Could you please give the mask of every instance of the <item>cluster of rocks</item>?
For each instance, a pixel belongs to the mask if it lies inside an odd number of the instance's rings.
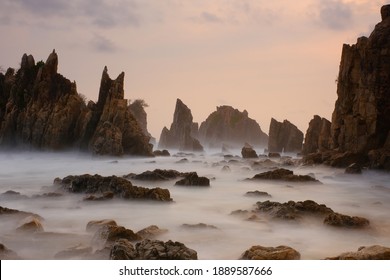
[[[104,200],[108,198],[117,197],[127,199],[141,199],[161,201],[172,201],[169,190],[168,189],[156,188],[149,189],[149,188],[135,186],[127,179],[115,176],[109,176],[105,177],[98,175],[92,175],[86,174],[77,176],[70,175],[62,179],[55,179],[55,183],[60,185],[64,189],[69,192],[76,193],[83,193],[88,194],[87,200]],[[94,199],[91,195],[95,195]]]
[[[180,177],[184,177],[176,182],[175,185],[182,186],[210,186],[210,180],[206,177],[198,176],[197,172],[181,172],[174,170],[168,170],[156,169],[152,171],[146,171],[139,174],[129,174],[124,176],[125,178],[138,180],[149,181],[160,181],[171,180],[176,179]]]
[[[20,69],[15,73],[15,69],[9,68],[4,75],[0,73],[0,147],[18,147],[31,146],[38,149],[61,150],[72,148],[79,148],[103,155],[119,155],[126,154],[148,156],[152,156],[152,147],[149,143],[149,137],[144,134],[138,123],[128,108],[123,89],[124,79],[123,71],[114,81],[109,77],[106,66],[103,71],[99,93],[99,98],[96,104],[90,100],[86,105],[85,98],[77,92],[76,83],[68,80],[57,72],[58,62],[58,55],[53,51],[45,62],[36,63],[32,55],[23,55]]]
[[[296,202],[292,201],[289,201],[285,203],[276,202],[272,202],[268,200],[263,202],[257,202],[255,212],[259,212],[266,213],[273,218],[281,219],[286,220],[298,220],[308,215],[314,216],[323,217],[323,223],[327,225],[338,227],[355,228],[363,228],[368,226],[369,222],[366,218],[354,216],[353,217],[335,212],[330,208],[323,204],[319,204],[311,200],[301,201]]]

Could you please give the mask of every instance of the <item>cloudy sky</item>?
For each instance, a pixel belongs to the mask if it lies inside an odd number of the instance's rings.
[[[112,78],[117,77],[121,71],[125,71],[125,95],[127,99],[144,98],[148,104],[148,125],[152,135],[158,138],[163,127],[171,124],[176,98],[180,98],[192,111],[195,121],[201,122],[220,105],[230,105],[240,110],[246,109],[251,117],[257,120],[267,134],[271,117],[281,121],[288,119],[305,132],[312,117],[316,114],[330,119],[336,97],[336,81],[343,43],[354,44],[358,36],[368,36],[380,18],[380,7],[387,1],[373,0],[213,0],[0,0],[0,31],[1,37],[0,66],[3,70],[10,66],[18,69],[23,53],[32,54],[37,61],[46,59],[54,48],[59,56],[59,72],[77,84],[78,91],[96,102],[102,70],[106,64]]]

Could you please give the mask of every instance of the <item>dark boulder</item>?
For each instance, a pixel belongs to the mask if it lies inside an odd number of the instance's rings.
[[[191,172],[187,174],[186,173],[185,178],[184,178],[176,182],[175,185],[182,186],[210,186],[210,181],[208,178],[204,177],[199,177],[197,173],[195,172]]]
[[[255,175],[251,180],[281,180],[291,182],[319,182],[319,181],[312,177],[308,175],[295,175],[294,176],[293,171],[282,168],[281,168],[261,173]]]
[[[363,228],[368,226],[370,221],[366,219],[366,218],[354,216],[352,217],[350,216],[337,213],[331,213],[325,217],[324,222],[325,224],[337,227],[358,228]]]

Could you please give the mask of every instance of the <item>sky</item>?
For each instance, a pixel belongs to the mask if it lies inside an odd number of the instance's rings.
[[[97,101],[102,71],[106,65],[111,78],[116,78],[121,72],[125,71],[125,99],[143,99],[147,102],[148,128],[152,135],[158,139],[164,126],[169,127],[172,122],[176,99],[180,98],[191,110],[195,121],[200,123],[220,105],[229,105],[241,111],[247,110],[250,117],[256,120],[267,135],[271,118],[281,121],[288,119],[305,133],[312,117],[317,114],[330,120],[337,97],[336,84],[343,43],[354,44],[359,36],[369,36],[376,23],[380,22],[380,8],[387,1],[373,0],[273,0],[87,0],[0,0],[0,66],[3,71],[9,67],[18,68],[23,53],[32,54],[36,61],[45,61],[54,48],[59,56],[58,72],[70,80],[77,82],[77,90],[91,100]]]

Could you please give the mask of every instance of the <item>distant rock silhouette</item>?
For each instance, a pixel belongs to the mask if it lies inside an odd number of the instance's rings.
[[[86,105],[83,96],[77,93],[76,84],[57,73],[58,57],[54,49],[46,61],[36,63],[32,55],[23,55],[20,69],[15,73],[15,69],[9,68],[5,74],[0,74],[0,147],[31,147],[44,150],[62,150],[72,148],[88,149],[97,154],[118,155],[127,154],[152,156],[152,147],[148,144],[149,138],[143,134],[141,129],[127,107],[123,89],[124,73],[120,74],[116,80],[111,80],[107,73],[107,68],[104,69],[97,104],[91,101]]]
[[[303,153],[306,154],[313,153],[321,151],[329,150],[331,147],[331,122],[326,119],[319,116],[315,115],[311,121],[309,122],[309,126],[306,132],[305,139],[303,147]]]
[[[224,146],[241,148],[243,144],[247,142],[254,146],[266,147],[268,141],[268,137],[261,129],[258,123],[254,120],[248,117],[248,112],[245,110],[242,112],[230,106],[219,106],[215,112],[211,113],[205,121],[201,123],[199,130],[199,140],[205,145],[212,148],[220,148]]]
[[[268,150],[272,153],[285,151],[283,152],[301,152],[302,148],[303,140],[303,133],[294,125],[287,120],[284,120],[283,123],[276,120],[272,118],[270,124],[269,133]]]
[[[191,111],[180,99],[177,99],[173,120],[170,129],[164,127],[161,133],[158,147],[161,149],[178,149],[184,151],[203,151],[203,147],[200,143],[194,136],[194,134],[197,134],[197,124],[193,123],[193,119]]]

